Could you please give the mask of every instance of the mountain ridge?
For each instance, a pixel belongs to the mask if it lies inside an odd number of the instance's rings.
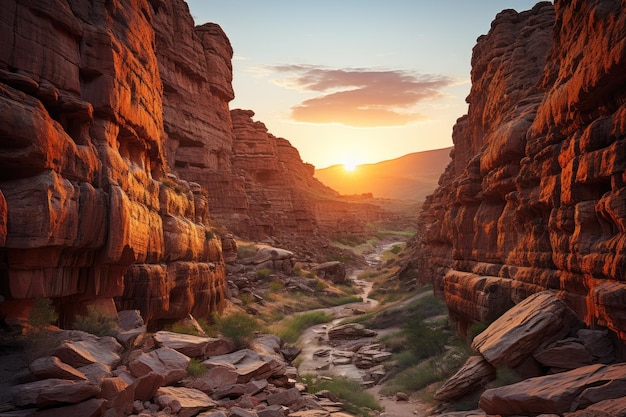
[[[422,201],[436,189],[440,175],[451,160],[449,155],[452,147],[410,153],[397,158],[372,163],[357,165],[353,171],[347,171],[343,165],[339,164],[315,170],[315,177],[326,185],[344,195],[355,195],[371,193],[377,198],[387,198],[401,200]]]

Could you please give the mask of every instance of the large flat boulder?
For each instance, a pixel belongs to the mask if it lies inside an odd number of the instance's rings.
[[[204,393],[199,390],[181,387],[162,387],[157,392],[155,396],[155,401],[163,408],[170,407],[171,411],[179,417],[190,417],[195,416],[199,413],[210,409],[216,407],[216,403],[212,400]]]
[[[168,347],[162,347],[151,352],[143,353],[137,358],[129,363],[129,368],[133,376],[137,378],[152,373],[160,374],[164,376],[166,385],[175,383],[183,379],[187,374],[187,368],[190,361],[189,357]]]
[[[483,387],[486,383],[496,378],[496,369],[492,366],[481,356],[478,355],[469,357],[464,365],[436,391],[434,398],[439,401],[449,401],[461,397],[478,389]]]
[[[76,368],[97,363],[104,364],[112,368],[121,362],[119,354],[123,347],[112,337],[98,337],[94,335],[80,331],[64,331],[58,336],[62,341],[59,347],[54,351],[53,355],[57,357],[63,362]]]
[[[480,353],[493,367],[515,367],[526,357],[530,355],[536,348],[547,341],[559,339],[561,335],[569,333],[570,327],[576,321],[575,316],[562,299],[558,298],[555,291],[544,291],[528,297],[512,308],[495,321],[484,331],[474,338],[472,348]]]
[[[595,364],[565,372],[534,378],[530,378],[512,385],[487,390],[480,396],[479,407],[489,414],[524,415],[533,414],[552,413],[561,415],[567,412],[573,412],[603,401],[623,397],[626,390],[626,363],[611,365]]]

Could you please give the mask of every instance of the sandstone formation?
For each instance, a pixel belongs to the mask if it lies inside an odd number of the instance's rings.
[[[3,0],[0,27],[0,257],[0,278],[7,283],[2,289],[1,317],[24,317],[36,297],[53,299],[63,325],[70,326],[77,314],[87,314],[88,307],[113,316],[116,309],[139,309],[147,322],[185,318],[190,312],[199,317],[221,308],[224,299],[225,275],[221,241],[212,224],[224,225],[239,236],[254,239],[276,238],[301,244],[301,253],[307,249],[301,238],[363,232],[367,223],[381,218],[383,212],[378,206],[345,200],[313,177],[314,167],[304,162],[287,140],[272,136],[261,122],[251,120],[254,112],[228,109],[233,96],[230,42],[219,26],[211,23],[196,27],[184,0],[121,0],[93,6],[82,0],[64,0],[50,3]]]
[[[421,216],[423,238],[419,245],[419,267],[421,275],[434,283],[435,290],[444,297],[461,333],[467,334],[469,325],[474,322],[489,323],[531,294],[552,288],[561,291],[565,303],[591,328],[608,328],[623,341],[626,337],[623,276],[626,266],[626,214],[624,177],[626,166],[626,105],[624,101],[626,81],[626,44],[622,41],[626,23],[626,9],[623,2],[607,1],[544,2],[525,12],[506,10],[497,15],[488,34],[479,38],[473,52],[468,114],[459,119],[453,130],[454,149],[452,161],[441,178],[441,186],[427,201]]]
[[[223,298],[224,272],[219,240],[208,225],[206,191],[166,174],[163,91],[160,68],[154,38],[160,9],[169,2],[121,1],[93,4],[79,0],[48,2],[3,0],[0,27],[0,222],[3,292],[2,315],[18,313],[35,298],[54,298],[62,323],[71,324],[76,313],[85,314],[89,303],[106,312],[114,312],[114,297],[119,308],[138,308],[147,320],[185,317],[190,311],[200,315],[219,308]],[[176,31],[176,41],[185,42]]]

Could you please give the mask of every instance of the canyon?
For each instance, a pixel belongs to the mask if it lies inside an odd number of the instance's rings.
[[[436,292],[446,300],[452,318],[461,334],[468,335],[474,323],[490,323],[530,295],[546,290],[554,290],[589,328],[609,330],[618,345],[625,340],[624,275],[626,264],[626,230],[625,226],[626,112],[626,45],[623,37],[626,21],[623,1],[540,2],[531,10],[520,13],[508,9],[497,15],[488,34],[480,37],[473,51],[468,113],[459,119],[453,129],[454,152],[437,191],[426,200],[420,219],[421,232],[415,242],[421,279],[433,283]]]
[[[227,264],[237,251],[236,237],[284,247],[284,269],[293,269],[295,255],[306,259],[309,267],[326,259],[310,247],[323,248],[332,237],[364,234],[369,224],[395,216],[368,195],[345,196],[321,183],[288,140],[274,136],[251,110],[231,109],[233,50],[225,33],[215,24],[195,25],[184,0],[38,1],[2,0],[0,23],[0,316],[6,324],[24,319],[38,298],[51,299],[62,327],[93,308],[109,316],[121,311],[139,311],[143,324],[169,322],[190,316],[206,317],[223,309],[228,290]],[[407,269],[416,268],[421,283],[430,283],[449,308],[449,317],[459,334],[470,339],[476,325],[490,326],[472,344],[477,353],[447,386],[459,387],[471,375],[479,385],[507,363],[532,376],[565,367],[555,359],[563,349],[586,349],[585,344],[596,345],[589,365],[543,381],[558,386],[564,377],[575,387],[589,373],[595,375],[586,390],[584,406],[595,403],[596,385],[624,380],[622,366],[604,363],[624,360],[626,335],[626,173],[626,4],[624,0],[574,1],[541,2],[525,13],[506,10],[497,15],[488,33],[479,38],[473,51],[468,113],[454,125],[451,158],[434,193],[426,198],[417,224],[419,232],[409,244],[415,255]],[[527,378],[524,392],[511,388],[488,390],[478,403],[487,411],[538,414],[543,408],[528,408],[532,401],[522,395],[541,383]],[[545,325],[530,344],[515,332],[529,333],[518,322]],[[268,245],[264,261],[277,263],[279,250]],[[568,397],[556,412],[565,414],[576,400]],[[282,370],[277,379],[289,378]]]
[[[231,61],[233,52],[228,39],[218,24],[195,25],[184,0],[142,0],[96,3],[74,0],[47,2],[4,1],[0,29],[0,244],[1,316],[9,321],[24,317],[36,298],[52,298],[64,324],[93,307],[112,315],[119,309],[140,309],[145,322],[184,318],[190,313],[203,317],[222,308],[226,283],[223,248],[232,246],[232,234],[244,239],[302,242],[304,236],[322,246],[325,236],[363,232],[368,222],[381,219],[386,211],[378,205],[344,198],[314,178],[314,166],[303,163],[297,150],[285,139],[274,137],[261,122],[252,120],[253,111],[228,109],[233,98]]]

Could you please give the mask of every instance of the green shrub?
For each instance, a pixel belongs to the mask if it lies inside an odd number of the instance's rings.
[[[58,317],[51,300],[44,298],[37,298],[28,315],[28,323],[30,327],[23,337],[25,359],[30,362],[40,357],[48,355],[59,346],[60,343],[56,336],[56,332],[47,327],[56,324]]]
[[[302,333],[302,331],[312,326],[317,324],[330,322],[333,318],[332,316],[322,311],[316,311],[295,315],[288,317],[279,323],[274,327],[273,332],[283,341],[287,343],[295,343]]]
[[[193,358],[189,362],[187,370],[187,374],[192,377],[198,377],[204,374],[208,371],[208,368],[202,364],[202,363],[199,359]]]
[[[29,313],[28,319],[28,323],[37,330],[39,330],[47,326],[55,324],[58,320],[58,316],[52,304],[52,300],[45,298],[37,298],[34,303],[34,304]]]
[[[268,288],[270,292],[280,292],[284,290],[285,289],[285,285],[282,281],[278,279],[273,279],[269,284]]]
[[[315,291],[318,292],[322,291],[327,288],[328,286],[325,282],[319,279],[316,280]]]
[[[199,334],[196,328],[190,324],[185,324],[181,322],[176,322],[166,327],[165,330],[176,333],[180,334],[184,334],[198,336]]]
[[[268,279],[272,273],[272,270],[271,270],[267,268],[264,268],[257,270],[256,273],[257,278],[263,280]]]
[[[102,314],[93,306],[88,306],[87,311],[87,315],[81,315],[77,316],[72,328],[93,334],[100,337],[107,336],[114,336],[116,333],[116,317],[109,315]]]
[[[258,250],[258,249],[255,244],[251,243],[253,244],[238,244],[237,247],[237,255],[239,259],[243,259],[247,258],[252,257],[255,255]]]
[[[219,333],[232,340],[237,350],[248,347],[256,332],[261,330],[259,323],[254,318],[247,314],[241,312],[237,312],[227,316],[216,318],[216,326]]]
[[[443,301],[431,294],[425,295],[419,298],[414,302],[409,305],[407,309],[412,316],[419,316],[420,320],[424,320],[433,317],[447,314],[447,307]]]
[[[246,306],[247,306],[254,303],[255,300],[253,295],[250,293],[240,293],[239,296],[240,300],[241,300],[243,305]]]
[[[423,323],[419,317],[415,317],[408,320],[404,328],[407,339],[408,347],[418,359],[425,359],[440,353],[444,350],[449,334],[441,329],[434,329]]]
[[[404,249],[404,245],[394,245],[389,251],[394,254],[398,254],[399,253]]]
[[[381,411],[382,407],[378,403],[374,396],[364,391],[358,382],[350,380],[344,377],[337,376],[330,380],[319,378],[309,374],[304,374],[302,378],[306,385],[309,393],[314,393],[323,390],[327,390],[338,396],[342,401],[343,407],[345,411],[365,417],[370,417],[369,410],[374,410]]]

